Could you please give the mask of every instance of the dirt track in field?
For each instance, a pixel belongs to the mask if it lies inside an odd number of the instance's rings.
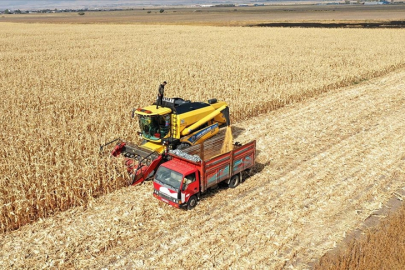
[[[85,268],[121,268],[125,266],[133,269],[146,268],[228,268],[239,269],[266,268],[273,269],[293,267],[306,268],[345,237],[346,233],[360,226],[367,217],[385,204],[396,190],[405,187],[405,69],[395,73],[323,95],[276,111],[233,126],[236,141],[245,142],[256,138],[259,152],[257,160],[259,164],[257,173],[235,189],[220,189],[212,192],[203,197],[196,209],[187,212],[174,209],[152,197],[152,182],[122,190],[95,200],[86,210],[80,207],[24,227],[17,231],[0,236],[0,264],[6,267],[18,268],[25,267],[38,268],[50,266]]]

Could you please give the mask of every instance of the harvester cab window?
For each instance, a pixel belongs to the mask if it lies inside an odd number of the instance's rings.
[[[142,129],[142,134],[144,138],[152,140],[159,140],[162,138],[166,137],[169,132],[170,128],[170,114],[166,114],[168,115],[140,115],[139,118],[139,124],[141,131]]]
[[[169,133],[170,127],[170,114],[166,114],[159,117],[159,126],[161,137],[162,138],[163,138]]]

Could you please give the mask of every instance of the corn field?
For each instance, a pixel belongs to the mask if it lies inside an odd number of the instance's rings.
[[[232,123],[244,120],[337,88],[382,75],[405,65],[405,32],[401,30],[337,29],[284,29],[179,26],[21,24],[1,23],[0,28],[0,89],[2,97],[0,111],[1,134],[0,157],[0,231],[5,232],[71,207],[85,205],[92,198],[117,190],[127,184],[120,163],[99,152],[99,145],[118,137],[136,142],[137,121],[129,116],[132,108],[151,104],[155,99],[159,83],[166,79],[166,96],[202,101],[213,97],[230,103]]]

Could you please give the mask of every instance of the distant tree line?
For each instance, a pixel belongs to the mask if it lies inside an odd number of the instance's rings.
[[[7,14],[19,14],[28,13],[28,11],[25,11],[25,12],[18,9],[13,11],[9,9],[7,9],[2,13]]]

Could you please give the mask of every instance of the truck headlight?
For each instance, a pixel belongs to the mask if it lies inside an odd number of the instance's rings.
[[[181,204],[181,200],[174,198],[173,197],[173,202],[177,204]]]

